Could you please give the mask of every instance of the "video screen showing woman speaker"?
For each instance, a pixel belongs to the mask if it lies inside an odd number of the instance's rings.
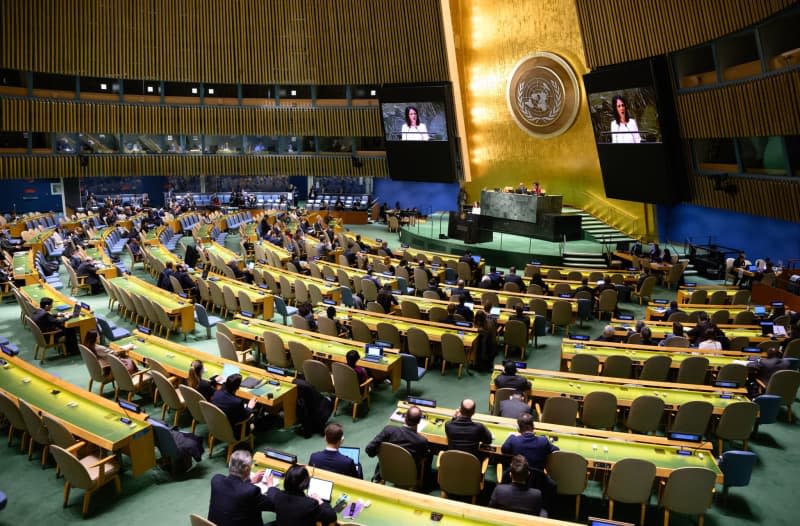
[[[655,89],[651,87],[639,87],[628,89],[593,93],[589,93],[589,104],[593,128],[597,142],[603,144],[622,144],[661,143],[662,139],[658,118]]]
[[[440,102],[383,102],[381,106],[386,141],[448,141],[444,104]]]

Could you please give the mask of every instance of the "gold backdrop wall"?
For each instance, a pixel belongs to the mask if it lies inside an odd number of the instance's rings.
[[[506,104],[506,83],[516,63],[535,51],[548,51],[558,54],[570,64],[579,78],[588,71],[585,60],[575,0],[509,0],[501,2],[490,0],[451,0],[455,38],[459,60],[472,179],[466,186],[470,200],[477,200],[483,187],[516,186],[521,181],[528,185],[537,180],[549,194],[563,194],[565,203],[584,208],[631,234],[640,235],[654,232],[652,218],[646,221],[647,207],[639,203],[606,199],[585,94],[581,98],[581,106],[573,126],[561,136],[547,139],[534,138],[519,128],[513,120]]]

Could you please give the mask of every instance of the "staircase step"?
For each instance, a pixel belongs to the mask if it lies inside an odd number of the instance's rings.
[[[603,254],[599,252],[575,252],[569,251],[571,252],[564,252],[563,255],[564,258],[573,257],[591,257],[595,258],[599,257],[602,258]]]

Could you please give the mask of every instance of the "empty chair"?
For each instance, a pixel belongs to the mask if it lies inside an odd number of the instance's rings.
[[[719,458],[719,466],[724,476],[723,491],[723,503],[727,498],[728,491],[730,487],[739,487],[748,485],[756,462],[756,456],[754,452],[733,450],[731,451],[723,452]]]
[[[369,407],[370,397],[370,387],[373,380],[374,379],[370,378],[362,384],[359,384],[357,373],[347,365],[335,362],[332,365],[333,379],[336,398],[334,404],[333,413],[335,417],[340,401],[343,400],[352,403],[352,417],[355,422],[357,413],[359,405],[366,401],[367,407]]]
[[[441,336],[442,362],[441,374],[444,375],[447,363],[451,363],[458,364],[458,377],[461,378],[463,367],[467,364],[467,359],[463,341],[456,334],[446,333]]]
[[[504,340],[505,356],[508,357],[509,348],[520,350],[520,359],[524,360],[526,355],[526,351],[528,340],[528,330],[526,326],[522,321],[516,320],[510,320],[506,322],[504,334]]]
[[[287,317],[298,313],[298,309],[294,307],[287,306],[283,299],[279,296],[273,296],[274,306],[275,312],[281,316],[283,321],[283,325],[287,325]]]
[[[616,290],[606,289],[601,292],[598,301],[598,317],[602,318],[604,313],[608,313],[609,317],[613,317],[617,306],[618,294]]]
[[[217,343],[220,356],[225,359],[228,360],[242,363],[246,361],[246,356],[251,352],[251,348],[244,351],[238,351],[234,342],[227,335],[220,331],[219,330],[216,334]]]
[[[783,351],[783,358],[800,358],[800,339],[796,339],[787,344]]]
[[[303,377],[319,392],[325,394],[330,394],[334,393],[334,387],[331,372],[325,363],[312,359],[306,359],[302,364]]]
[[[295,329],[309,331],[311,330],[310,325],[307,319],[299,314],[295,314],[290,316],[291,322],[291,326]]]
[[[293,367],[298,373],[304,370],[304,362],[313,358],[313,352],[303,343],[296,341],[290,341],[288,344],[290,357],[291,357]]]
[[[89,510],[91,496],[97,489],[110,482],[114,482],[117,495],[122,491],[119,476],[120,467],[114,454],[102,458],[92,455],[80,458],[75,454],[82,444],[78,444],[66,449],[60,447],[54,444],[49,449],[65,478],[64,497],[63,506],[68,507],[70,490],[74,488],[85,490],[82,508],[82,515],[86,516]]]
[[[401,301],[400,305],[401,309],[402,316],[407,318],[422,319],[422,316],[419,307],[416,303],[412,302],[405,300],[407,301]]]
[[[571,398],[563,397],[551,397],[545,401],[543,409],[539,412],[541,416],[540,418],[542,422],[547,423],[570,426],[575,426],[579,406],[577,401]]]
[[[581,420],[585,427],[605,429],[613,429],[616,423],[617,415],[617,399],[613,394],[601,391],[594,391],[585,396],[583,406],[583,410]]]
[[[20,450],[24,447],[27,430],[26,424],[16,402],[9,397],[2,391],[0,391],[0,415],[3,415],[8,426],[8,445],[11,446],[13,439],[14,431],[21,431],[20,446]]]
[[[685,323],[689,321],[689,315],[685,312],[681,311],[677,311],[670,314],[666,321],[672,322],[676,322]]]
[[[100,332],[107,342],[110,341],[116,341],[120,339],[125,338],[131,335],[130,331],[124,328],[118,327],[99,315],[95,314],[96,321]]]
[[[565,334],[569,332],[569,327],[572,321],[572,303],[564,300],[555,300],[553,304],[551,316],[551,331],[554,335],[556,326],[560,326],[564,328],[564,332]],[[616,304],[616,299],[613,300]]]
[[[416,327],[410,327],[406,332],[406,340],[407,350],[419,360],[424,360],[424,367],[427,369],[432,354],[431,351],[431,345],[427,333],[421,329]]]
[[[783,402],[780,396],[769,394],[765,394],[756,397],[752,400],[759,406],[759,415],[755,427],[755,431],[757,431],[760,424],[769,424],[777,422],[778,415]]]
[[[631,296],[637,296],[639,300],[640,305],[642,305],[645,298],[649,301],[651,297],[657,280],[656,276],[648,276],[643,282],[640,289],[631,293]]]
[[[708,359],[702,356],[691,356],[682,360],[678,373],[677,380],[678,383],[691,384],[705,384],[709,361]]]
[[[627,344],[641,344],[643,340],[641,333],[637,332],[632,332],[628,337],[626,341]]]
[[[41,465],[44,468],[47,457],[50,442],[47,430],[44,426],[39,412],[22,399],[18,399],[18,405],[20,413],[26,426],[28,438],[28,459],[30,460],[33,454],[34,444],[38,444],[42,446]]]
[[[668,341],[666,347],[670,347],[687,348],[690,346],[690,342],[688,338],[681,336],[672,336]]]
[[[416,357],[410,354],[405,353],[401,353],[400,357],[402,361],[401,375],[401,379],[406,381],[406,385],[407,389],[406,393],[407,397],[411,395],[411,381],[420,381],[426,372],[426,368],[418,366],[418,362]]]
[[[660,397],[646,395],[635,398],[631,405],[625,424],[629,431],[644,434],[654,433],[659,429],[664,410],[664,402]]]
[[[471,497],[474,504],[483,487],[485,470],[488,466],[488,457],[482,462],[473,455],[466,452],[454,450],[447,450],[438,455],[438,481],[441,491],[442,497],[446,498],[448,494]]]
[[[412,489],[419,486],[421,482],[419,472],[418,460],[415,460],[411,454],[407,450],[400,446],[389,442],[382,442],[379,447],[378,458],[381,479],[391,483],[397,487],[405,489]]]
[[[319,333],[330,336],[338,337],[339,333],[337,329],[337,325],[335,320],[331,319],[326,316],[320,316],[316,321]]]
[[[639,379],[643,380],[660,381],[666,381],[668,376],[671,364],[671,358],[668,356],[659,356],[651,356],[645,363],[639,376]]]
[[[382,306],[378,303],[375,301],[371,301],[367,303],[366,307],[366,311],[375,313],[384,314],[384,310]]]
[[[233,315],[241,310],[238,299],[236,295],[231,288],[227,286],[223,286],[222,289],[225,306],[226,314]]]
[[[392,347],[398,349],[402,348],[402,342],[400,333],[397,327],[391,323],[383,322],[379,322],[377,325],[377,339],[391,343]]]
[[[611,471],[605,493],[609,500],[609,519],[613,519],[614,508],[615,502],[630,504],[640,504],[640,525],[644,524],[647,506],[649,502],[656,473],[656,466],[650,461],[632,458],[626,458],[615,463]]]
[[[199,402],[200,407],[207,424],[209,432],[209,459],[213,454],[213,448],[216,441],[224,442],[228,444],[226,462],[230,460],[231,455],[235,446],[243,442],[249,442],[250,449],[252,450],[254,446],[254,438],[252,433],[249,433],[249,427],[250,419],[235,424],[238,429],[238,434],[235,432],[233,427],[224,412],[213,404],[204,400]]]
[[[429,309],[428,313],[428,317],[429,321],[434,322],[443,322],[447,317],[447,312],[445,308],[438,306],[434,306]]]
[[[793,418],[792,415],[792,404],[796,396],[798,388],[800,385],[800,372],[791,370],[782,370],[773,374],[770,378],[769,382],[766,387],[765,394],[776,395],[781,397],[783,404],[787,406],[788,420],[791,424]]]
[[[222,322],[222,318],[208,314],[204,306],[199,303],[194,304],[195,314],[195,319],[199,325],[206,328],[207,335],[207,339],[211,339],[211,328]]]
[[[688,303],[691,304],[706,304],[708,299],[708,292],[704,289],[698,289],[692,291],[690,295]]]
[[[704,468],[687,467],[674,470],[668,478],[661,497],[660,503],[664,510],[664,526],[668,526],[670,511],[690,515],[699,515],[698,524],[703,526],[705,511],[711,506],[713,498],[713,492],[716,480],[716,475],[714,471]]]
[[[109,364],[116,385],[114,397],[119,399],[119,391],[125,391],[128,393],[127,400],[131,401],[134,393],[138,393],[146,389],[149,390],[152,385],[152,379],[149,373],[149,369],[143,369],[131,374],[121,360],[112,354],[107,354],[106,359]]]
[[[576,497],[575,506],[575,519],[577,520],[580,514],[580,497],[587,485],[587,468],[588,464],[587,460],[580,455],[575,453],[563,451],[555,451],[547,457],[546,469],[547,473],[557,484],[557,494],[562,495],[573,495]]]
[[[712,403],[695,400],[682,404],[679,408],[669,432],[675,432],[703,436],[706,432],[713,410]]]
[[[749,337],[745,336],[738,336],[731,339],[729,343],[729,350],[736,351],[740,351],[744,348],[750,346]]]
[[[570,372],[579,374],[590,375],[597,375],[598,373],[600,363],[598,358],[596,356],[589,354],[583,354],[579,353],[572,356],[570,367]]]
[[[725,309],[715,311],[715,312],[710,315],[710,321],[717,325],[725,324],[729,323],[730,317],[730,312]]]
[[[718,441],[719,453],[724,451],[723,444],[724,440],[732,441],[740,439],[743,443],[743,449],[747,451],[748,440],[754,429],[759,410],[759,405],[750,401],[732,403],[725,407],[718,423],[715,431]]]
[[[91,392],[93,383],[96,381],[100,384],[99,394],[103,394],[105,385],[110,383],[113,384],[114,380],[113,376],[111,372],[105,373],[102,366],[95,354],[91,352],[88,348],[79,343],[78,347],[84,363],[89,373],[90,378],[87,390]]]
[[[715,290],[709,297],[707,302],[711,305],[723,305],[727,303],[728,299],[727,292],[724,290]]]
[[[178,386],[179,391],[185,402],[188,410],[192,417],[191,432],[195,433],[197,423],[205,425],[206,421],[199,403],[206,400],[202,394],[195,389],[184,384]]]
[[[352,339],[364,343],[371,343],[373,340],[372,334],[369,328],[363,321],[356,319],[350,319],[350,326],[352,334]]]
[[[601,376],[607,377],[626,378],[630,378],[632,374],[632,360],[628,356],[622,355],[613,355],[608,357],[607,357],[603,365]]]
[[[732,382],[740,387],[744,385],[746,381],[748,373],[748,369],[745,365],[734,363],[730,363],[722,367],[719,371],[716,378],[716,382]]]
[[[283,341],[279,335],[270,331],[265,331],[263,335],[266,359],[269,364],[277,367],[286,368],[291,367],[291,363],[286,351],[286,347]]]
[[[734,319],[734,324],[745,325],[750,325],[755,323],[755,315],[753,311],[749,310],[744,310],[737,313]]]

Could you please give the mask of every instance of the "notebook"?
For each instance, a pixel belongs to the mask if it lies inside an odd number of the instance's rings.
[[[307,491],[307,495],[316,495],[326,502],[330,502],[333,488],[333,482],[314,477],[310,477],[309,484]]]

